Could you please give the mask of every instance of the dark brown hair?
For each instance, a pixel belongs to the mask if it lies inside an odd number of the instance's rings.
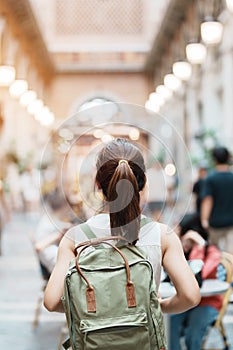
[[[138,239],[138,235],[140,227],[140,216],[141,212],[140,205],[140,197],[139,193],[144,187],[146,181],[144,160],[141,151],[133,144],[126,139],[118,138],[107,144],[101,151],[98,156],[96,164],[97,169],[96,182],[101,189],[109,206],[111,233],[113,235],[121,235],[129,240],[130,242],[135,244]]]
[[[230,154],[227,148],[218,146],[220,147],[215,147],[212,151],[212,156],[214,161],[218,164],[228,164],[230,159]]]

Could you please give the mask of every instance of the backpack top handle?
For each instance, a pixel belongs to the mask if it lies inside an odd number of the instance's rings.
[[[101,244],[107,242],[105,241],[117,240],[122,241],[122,240],[126,242],[127,244],[131,245],[130,241],[125,238],[124,237],[119,235],[120,236],[109,236],[97,238],[97,237],[89,239],[89,240],[79,243],[75,248],[76,253],[78,249],[85,246],[89,247],[90,246],[97,246]]]
[[[80,276],[84,279],[87,284],[86,294],[87,308],[87,312],[91,312],[96,313],[96,301],[94,289],[93,287],[87,278],[83,273],[80,267],[79,262],[79,258],[82,252],[87,248],[91,246],[97,246],[101,244],[106,244],[110,246],[118,252],[122,257],[125,263],[126,273],[127,277],[126,292],[127,302],[129,308],[136,307],[136,300],[134,288],[134,285],[130,278],[130,269],[128,261],[124,253],[118,248],[109,242],[106,241],[116,239],[122,239],[122,236],[113,236],[111,237],[95,239],[79,244],[76,248],[82,247],[81,250],[77,253],[76,262],[76,269]]]

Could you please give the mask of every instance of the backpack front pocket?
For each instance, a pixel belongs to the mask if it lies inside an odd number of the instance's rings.
[[[120,317],[103,319],[98,320],[98,329],[95,322],[88,320],[82,320],[80,323],[80,329],[84,334],[84,350],[92,350],[96,349],[107,350],[111,349],[112,350],[133,350],[137,349],[150,350],[150,342],[148,328],[147,317],[145,313],[141,314],[133,314]]]

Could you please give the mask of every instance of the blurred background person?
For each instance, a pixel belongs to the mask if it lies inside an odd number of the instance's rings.
[[[4,227],[4,225],[5,223],[10,221],[11,215],[10,209],[5,196],[4,187],[4,182],[1,178],[0,180],[0,256],[2,253],[2,234]]]
[[[217,147],[212,150],[212,155],[215,166],[215,170],[209,175],[208,175],[203,183],[202,189],[201,216],[202,225],[209,230],[210,242],[220,247],[220,249],[233,253],[233,174],[230,168],[230,154],[227,148],[223,147]]]
[[[171,315],[170,324],[170,342],[172,350],[181,350],[181,337],[184,336],[186,348],[189,350],[201,350],[203,340],[208,328],[217,317],[222,306],[223,298],[221,294],[209,297],[202,297],[200,304],[194,308],[183,313]],[[219,265],[220,267],[221,251],[214,245],[210,245],[208,242],[208,233],[201,225],[199,216],[196,212],[195,214],[187,214],[180,222],[177,232],[182,242],[183,247],[186,259],[191,261],[196,259],[204,261],[201,273],[202,280],[207,279],[213,279],[217,278]]]
[[[39,211],[40,203],[40,175],[39,170],[34,167],[30,164],[29,164],[25,170],[21,175],[20,181],[21,185],[21,191],[23,200],[24,210],[27,213],[36,213]]]
[[[40,266],[50,274],[56,262],[58,245],[66,230],[72,226],[72,220],[67,210],[67,201],[63,194],[56,189],[54,189],[45,196],[44,200],[45,212],[39,221],[36,230],[33,234],[33,239],[34,247],[38,255]]]
[[[72,211],[72,216],[70,219],[73,224],[83,222],[87,220],[87,216],[85,212],[83,202],[81,196],[79,192],[75,190],[71,190],[68,195],[67,198],[68,203]]]
[[[198,168],[198,177],[193,186],[193,192],[195,196],[195,208],[196,212],[200,213],[201,201],[201,190],[205,179],[208,173],[207,170],[207,166],[203,164],[200,164]]]
[[[172,193],[171,193],[174,186],[174,182],[172,178],[165,173],[163,166],[163,164],[157,161],[153,161],[152,165],[147,171],[147,207],[149,212],[148,214],[156,221],[162,222],[163,216],[167,203],[171,204]]]

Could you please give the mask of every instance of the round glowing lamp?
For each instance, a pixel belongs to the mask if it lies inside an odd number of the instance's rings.
[[[36,99],[36,95],[37,96],[35,91],[31,90],[27,90],[26,92],[21,95],[20,100],[20,104],[23,106],[27,107],[32,101]]]
[[[167,87],[164,85],[158,85],[156,89],[156,92],[161,95],[164,100],[165,100],[169,99],[172,95],[172,91]]]
[[[202,23],[201,24],[201,36],[204,43],[208,45],[215,45],[220,43],[222,39],[223,31],[223,26],[221,22],[214,20],[211,16],[210,18],[206,18],[206,20]]]
[[[43,106],[39,111],[39,112],[35,114],[35,119],[39,121],[42,125],[47,126],[52,125],[55,119],[54,114],[51,112],[47,106]]]
[[[27,91],[28,87],[28,84],[26,80],[22,79],[17,79],[10,85],[9,90],[10,94],[12,97],[19,98],[23,93]]]
[[[160,109],[160,106],[158,104],[151,102],[153,101],[147,100],[145,104],[145,107],[148,112],[151,112],[158,113]]]
[[[165,170],[164,168],[166,175],[171,176],[171,177],[175,175],[176,171],[176,168],[174,164],[170,163],[169,163],[165,166]]]
[[[172,68],[173,70],[173,74],[179,79],[184,81],[188,81],[190,78],[192,74],[192,67],[190,63],[186,61],[178,61],[174,63]]]
[[[0,85],[4,86],[8,86],[14,81],[15,77],[15,68],[13,66],[7,65],[1,65],[0,68]]]
[[[132,127],[129,132],[129,136],[131,140],[138,140],[140,136],[140,131],[136,128]]]
[[[34,99],[36,100],[32,100],[32,101],[27,107],[27,109],[29,113],[34,115],[38,113],[43,106],[43,101],[40,99]]]
[[[191,64],[202,64],[204,61],[206,57],[207,51],[206,46],[201,43],[189,43],[186,47],[186,56],[188,60]]]
[[[233,13],[233,0],[226,0],[226,4],[229,11]]]
[[[157,92],[154,92],[150,93],[149,97],[149,101],[153,104],[155,104],[159,106],[160,107],[164,104],[165,100],[163,96]]]
[[[164,76],[164,85],[169,89],[173,91],[173,92],[178,91],[181,86],[182,83],[180,79],[177,78],[174,74],[170,73]]]

